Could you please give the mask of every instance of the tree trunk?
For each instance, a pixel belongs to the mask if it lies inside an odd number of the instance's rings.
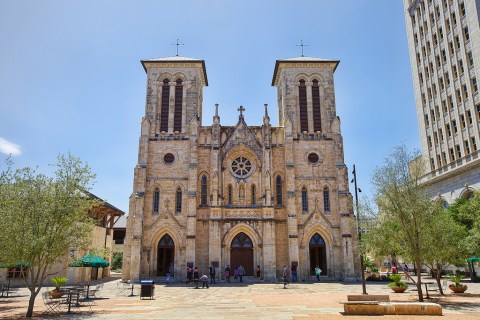
[[[435,274],[434,272],[435,277],[439,290],[440,295],[444,295],[441,283],[441,278],[442,270],[438,264],[436,269],[435,270]]]
[[[30,298],[29,299],[29,303],[26,315],[26,317],[30,318],[33,316],[33,312],[35,301],[36,295],[37,297],[38,292],[36,292],[35,288],[29,288],[31,292]]]
[[[420,273],[421,267],[421,262],[418,260],[414,262],[417,270],[417,285],[416,283],[418,295],[418,301],[420,302],[424,302],[422,289],[421,284],[422,286],[421,279],[421,271]]]

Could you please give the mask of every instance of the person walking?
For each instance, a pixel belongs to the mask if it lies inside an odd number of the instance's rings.
[[[404,263],[403,270],[405,278],[405,281],[408,281],[409,279],[409,268],[406,263]]]
[[[322,270],[318,267],[318,264],[315,269],[315,275],[317,279],[317,282],[320,282],[320,275]]]
[[[227,265],[226,269],[225,267],[225,272],[226,282],[230,283],[230,272],[231,270],[229,265]]]
[[[211,284],[215,284],[215,274],[216,272],[215,267],[212,262],[212,264],[209,268],[209,272],[210,276]]]
[[[245,273],[245,270],[243,266],[241,264],[238,268],[238,274],[240,282],[243,282],[243,277]]]
[[[259,278],[260,278],[261,272],[260,266],[258,265],[257,264],[256,271],[256,277]]]
[[[292,282],[296,282],[298,281],[297,274],[297,267],[296,263],[292,263],[292,264],[291,270]]]

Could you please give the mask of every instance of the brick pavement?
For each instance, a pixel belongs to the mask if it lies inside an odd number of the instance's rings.
[[[138,295],[131,297],[125,296],[131,292],[125,292],[122,296],[117,295],[116,277],[105,282],[101,299],[96,300],[98,305],[93,307],[93,313],[89,314],[82,307],[78,313],[64,317],[70,319],[183,319],[219,319],[287,319],[298,320],[329,319],[416,319],[438,319],[438,317],[418,316],[396,316],[366,317],[360,316],[350,317],[342,315],[343,307],[338,302],[346,299],[346,295],[361,293],[361,284],[332,282],[320,283],[300,283],[296,287],[285,290],[271,283],[258,283],[242,284],[238,283],[213,285],[208,289],[197,289],[183,284],[155,285],[155,300],[140,300]],[[466,294],[460,295],[447,294],[446,299],[433,294],[435,302],[442,304],[445,316],[441,319],[480,319],[480,284],[468,283],[469,288]],[[21,297],[12,302],[0,304],[0,319],[20,319],[24,315],[28,301],[28,290],[20,289]],[[395,294],[383,283],[367,283],[367,292],[389,294],[392,301],[408,301],[409,293]],[[35,318],[41,319],[40,313],[45,309],[40,295],[36,299]]]

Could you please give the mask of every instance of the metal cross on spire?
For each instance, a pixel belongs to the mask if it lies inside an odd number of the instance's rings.
[[[302,47],[301,48],[301,56],[304,57],[304,47],[308,46],[308,44],[304,44],[303,41],[304,40],[301,40],[301,44],[296,46]]]
[[[177,38],[176,44],[170,44],[172,45],[176,45],[176,56],[179,56],[179,46],[181,45],[185,45],[180,43],[179,44],[179,39]]]
[[[240,112],[240,117],[244,117],[243,116],[242,112],[246,110],[245,109],[243,106],[241,106],[236,110]]]

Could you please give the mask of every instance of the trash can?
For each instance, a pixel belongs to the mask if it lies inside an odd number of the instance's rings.
[[[153,299],[154,293],[154,281],[152,280],[143,280],[141,281],[140,282],[141,287],[140,294],[140,299],[145,298],[143,297],[148,297],[151,299]]]

